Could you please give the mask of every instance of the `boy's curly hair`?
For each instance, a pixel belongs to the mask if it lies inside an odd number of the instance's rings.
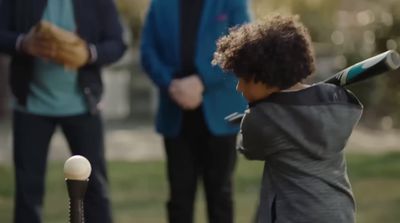
[[[217,43],[217,48],[212,63],[219,66],[226,71],[232,71],[237,77],[249,80],[253,78],[257,82],[259,81],[268,85],[277,87],[281,89],[286,89],[305,78],[314,72],[315,68],[310,36],[306,27],[298,21],[297,16],[288,16],[277,15],[263,19],[258,22],[246,24],[241,26],[232,28],[227,35],[220,38]]]

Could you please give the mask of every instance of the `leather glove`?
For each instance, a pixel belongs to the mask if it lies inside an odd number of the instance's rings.
[[[36,31],[36,27],[33,27],[23,38],[21,44],[21,51],[27,54],[32,56],[37,57],[44,59],[48,59],[53,58],[56,54],[56,44],[52,42],[49,42],[45,37],[37,35]]]
[[[61,64],[70,69],[77,69],[81,67],[86,64],[89,60],[90,56],[87,44],[84,40],[74,33],[60,28],[47,21],[42,21],[37,25],[35,27],[35,35],[42,39],[46,39],[51,45],[55,45],[56,51],[53,55],[52,53],[50,59],[55,62]]]

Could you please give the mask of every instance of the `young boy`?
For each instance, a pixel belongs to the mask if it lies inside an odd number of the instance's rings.
[[[257,222],[262,223],[355,223],[355,203],[346,170],[346,164],[343,151],[345,145],[362,112],[362,106],[352,94],[344,88],[330,84],[306,85],[300,82],[314,71],[314,62],[309,34],[306,28],[292,16],[273,16],[263,21],[248,24],[231,30],[229,34],[219,40],[213,63],[221,66],[224,70],[231,71],[239,78],[237,88],[249,102],[249,108],[246,112],[241,124],[242,141],[238,149],[249,159],[265,160]]]

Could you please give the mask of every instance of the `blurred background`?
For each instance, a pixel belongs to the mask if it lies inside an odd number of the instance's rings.
[[[125,39],[131,46],[121,61],[103,70],[103,79],[105,83],[105,93],[103,103],[104,118],[106,123],[106,142],[115,222],[135,222],[152,223],[165,222],[164,202],[167,195],[161,139],[153,130],[153,116],[157,99],[155,90],[140,68],[139,53],[140,34],[149,0],[116,0],[125,29]],[[400,71],[394,71],[389,74],[380,76],[349,88],[359,97],[365,108],[364,114],[347,147],[350,177],[356,195],[358,214],[358,222],[399,222],[400,196],[400,134]],[[252,0],[251,4],[254,19],[273,13],[298,14],[310,31],[315,49],[317,64],[317,71],[311,81],[319,81],[352,64],[389,49],[400,51],[400,0],[302,0]],[[13,201],[13,170],[11,166],[11,107],[12,101],[8,85],[7,68],[10,60],[6,57],[0,54],[0,222],[11,222]],[[66,222],[67,214],[68,200],[62,174],[62,163],[68,156],[68,149],[59,131],[51,144],[50,167],[48,175],[45,214],[45,222]],[[256,205],[263,163],[251,162],[239,159],[236,177],[236,222],[250,222]],[[199,198],[196,217],[198,223],[204,222],[204,202]]]

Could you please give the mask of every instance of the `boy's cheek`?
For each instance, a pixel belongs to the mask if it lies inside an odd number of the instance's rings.
[[[249,96],[246,91],[244,91],[242,87],[241,88],[240,84],[237,84],[236,91],[240,93],[248,102],[249,100]]]
[[[249,97],[245,94],[242,92],[241,93],[244,98],[244,100],[245,98],[247,102],[252,102],[250,101],[249,101]]]
[[[246,92],[242,92],[242,95],[247,101],[248,102],[250,103],[254,101],[254,98],[250,93]]]

